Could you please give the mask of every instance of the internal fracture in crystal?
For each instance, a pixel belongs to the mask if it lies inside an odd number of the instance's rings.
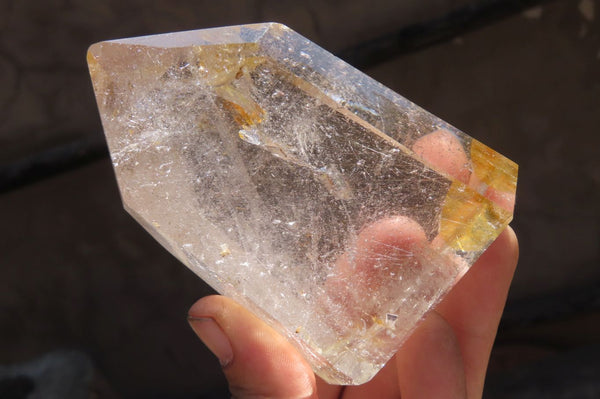
[[[239,301],[290,340],[301,351],[319,375],[333,384],[359,384],[368,381],[394,354],[429,309],[436,305],[511,220],[516,186],[517,165],[365,75],[281,24],[256,24],[108,41],[95,44],[88,51],[88,63],[106,136],[125,208],[165,247],[216,290]]]

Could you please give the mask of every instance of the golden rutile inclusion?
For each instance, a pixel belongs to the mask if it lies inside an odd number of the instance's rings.
[[[93,45],[88,52],[88,63],[116,175],[126,209],[173,254],[218,291],[237,300],[264,319],[299,348],[319,375],[331,383],[359,384],[371,379],[396,351],[421,319],[450,289],[511,220],[516,184],[517,165],[388,89],[286,27],[278,24],[257,24],[108,41]]]

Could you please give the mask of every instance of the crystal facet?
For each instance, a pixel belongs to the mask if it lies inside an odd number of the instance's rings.
[[[239,301],[289,339],[301,351],[319,375],[333,384],[359,384],[368,381],[393,355],[428,310],[440,300],[511,220],[516,184],[517,165],[395,93],[281,24],[256,24],[98,42],[88,51],[88,63],[105,132],[125,208],[165,247],[216,290]]]

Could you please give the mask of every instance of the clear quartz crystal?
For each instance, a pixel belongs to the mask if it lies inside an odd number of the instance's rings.
[[[289,339],[302,352],[317,374],[332,384],[360,384],[368,381],[390,359],[427,311],[441,299],[511,220],[517,173],[517,165],[390,90],[283,25],[273,23],[218,28],[108,41],[95,44],[88,51],[88,62],[105,133],[125,207],[160,243],[216,290],[240,302]],[[416,148],[431,134],[449,138],[455,145],[436,147],[443,161],[437,163]],[[461,159],[466,179],[442,164],[452,157]],[[423,239],[414,238],[404,231],[417,225]]]

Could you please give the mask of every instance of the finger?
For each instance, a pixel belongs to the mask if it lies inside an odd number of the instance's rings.
[[[292,345],[279,334],[233,300],[220,296],[208,296],[196,302],[189,311],[190,324],[199,337],[220,360],[232,395],[237,398],[316,398],[316,384],[314,375],[309,365]]]
[[[436,309],[448,322],[456,332],[465,364],[465,370],[468,398],[481,398],[484,380],[490,353],[504,306],[509,288],[516,266],[518,255],[518,246],[516,236],[509,226],[495,241],[471,268],[467,274],[462,278]]]
[[[452,328],[440,315],[432,310],[398,352],[395,358],[401,395],[402,399],[418,399],[425,398],[448,399],[461,399],[466,398],[466,389],[464,369],[459,344]]]
[[[513,192],[500,191],[492,187],[488,187],[483,195],[502,208],[512,213],[514,209],[516,197],[515,193]]]
[[[481,396],[489,356],[518,257],[518,244],[513,231],[509,228],[505,231],[471,269],[437,308],[455,330],[465,363],[468,398],[477,398]],[[478,186],[476,174],[470,172],[471,166],[466,153],[457,137],[451,133],[443,130],[439,130],[418,139],[412,149],[427,162],[444,171],[453,177],[473,187]],[[484,195],[501,207],[511,211],[514,206],[514,194],[501,192],[489,187]]]
[[[344,316],[332,319],[330,326],[341,336],[354,333],[358,325],[367,329],[380,318],[378,306],[397,295],[399,276],[404,276],[401,283],[405,285],[410,283],[409,276],[417,275],[420,265],[416,256],[426,244],[426,236],[422,227],[415,221],[405,216],[396,216],[382,219],[364,227],[348,250],[337,261],[333,272],[325,282],[325,294],[320,299],[320,306],[326,311]]]
[[[426,236],[422,226],[412,219],[404,216],[397,216],[382,219],[364,227],[359,233],[354,247],[340,257],[336,265],[338,275],[347,278],[356,278],[356,275],[360,275],[363,286],[370,291],[376,290],[382,282],[382,275],[390,273],[390,268],[399,265],[399,261],[412,255],[412,250],[419,248],[426,242]]]
[[[482,183],[475,173],[472,173],[473,166],[461,142],[456,135],[446,130],[440,129],[426,135],[417,140],[412,146],[413,152],[433,167],[466,184],[470,187],[476,189],[480,187]],[[514,209],[515,197],[514,192],[501,191],[489,185],[482,194],[497,205],[510,212]]]
[[[471,173],[471,165],[463,146],[455,134],[445,130],[437,130],[422,137],[415,142],[412,148],[415,154],[437,169],[443,171],[458,180],[466,184],[468,183]]]

